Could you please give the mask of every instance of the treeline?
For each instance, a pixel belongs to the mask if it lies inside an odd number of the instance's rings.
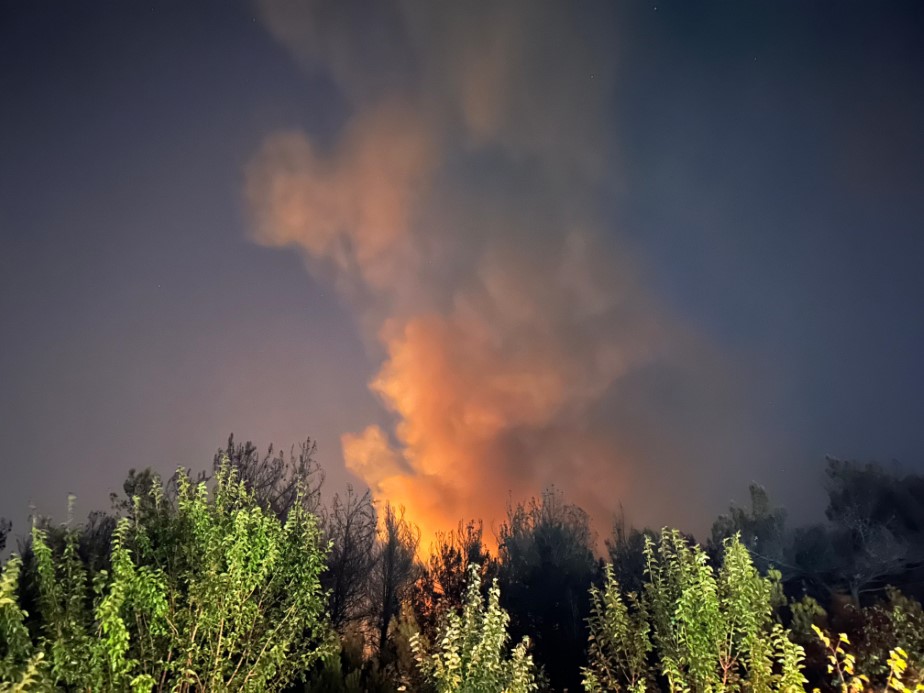
[[[323,475],[310,440],[285,454],[232,440],[216,453],[210,473],[193,476],[184,469],[165,482],[149,470],[130,473],[108,512],[93,512],[84,523],[38,520],[3,569],[0,581],[0,690],[53,690],[536,691],[694,690],[912,689],[924,679],[924,613],[918,600],[924,575],[924,478],[890,473],[878,466],[828,460],[827,523],[791,529],[760,487],[752,486],[750,507],[731,507],[701,544],[682,532],[634,529],[618,518],[600,559],[588,515],[554,491],[510,507],[499,529],[497,555],[488,552],[480,521],[464,521],[428,548],[400,509],[353,491],[322,498]]]

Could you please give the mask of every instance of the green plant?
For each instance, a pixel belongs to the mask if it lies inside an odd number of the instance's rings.
[[[832,685],[842,693],[858,693],[871,688],[871,679],[867,674],[858,672],[857,657],[845,647],[852,645],[846,634],[840,632],[836,639],[830,636],[818,626],[812,625],[813,630],[824,646],[828,661],[827,672],[832,678]],[[908,653],[901,647],[895,647],[888,652],[887,664],[888,671],[883,690],[905,693],[924,691],[924,683],[918,680],[910,683],[905,680],[908,670]]]
[[[507,657],[509,615],[500,607],[500,590],[495,581],[489,591],[487,605],[482,598],[478,565],[473,563],[469,567],[469,582],[461,614],[450,610],[442,624],[434,652],[428,654],[426,644],[419,634],[412,635],[411,646],[422,672],[438,693],[527,693],[538,689],[532,658],[528,653],[529,640],[525,637]]]
[[[642,690],[647,683],[643,667],[649,650],[648,639],[650,632],[660,672],[672,690],[722,691],[743,690],[800,690],[805,680],[801,672],[803,649],[789,639],[787,631],[773,620],[773,605],[778,596],[777,573],[765,578],[759,574],[737,536],[725,540],[722,567],[716,572],[709,564],[705,551],[675,530],[664,530],[657,545],[649,538],[645,545],[647,582],[642,597],[628,596],[628,605],[621,597],[610,570],[603,594],[593,590],[594,611],[591,620],[590,665],[585,672],[586,690]]]
[[[17,597],[17,589],[22,563],[18,556],[14,556],[9,559],[0,576],[0,692],[20,692],[44,690],[48,688],[46,683],[44,653],[33,646],[25,621],[27,614],[20,606]]]
[[[834,679],[834,684],[841,693],[861,693],[869,683],[868,675],[856,673],[856,656],[843,647],[851,644],[846,634],[840,633],[837,639],[833,639],[817,626],[813,624],[812,629],[823,643],[828,659],[827,671]]]
[[[890,650],[894,648],[902,650],[905,663],[903,673],[905,681],[915,685],[924,681],[924,610],[919,602],[906,596],[894,587],[886,587],[886,600],[861,610],[861,626],[856,636],[858,665],[877,683],[882,683],[890,673]]]
[[[652,648],[646,605],[635,592],[629,592],[624,599],[612,565],[608,564],[605,569],[605,578],[602,590],[595,586],[591,588],[591,614],[588,620],[590,632],[588,638],[588,666],[582,669],[584,689],[589,692],[622,690],[645,691],[649,679],[648,664],[648,655]]]
[[[907,685],[903,680],[908,668],[908,653],[902,648],[898,647],[890,651],[888,660],[889,674],[886,684],[886,690],[894,690],[904,692],[902,693],[913,691],[917,692],[924,691],[924,683],[918,681],[911,686]]]
[[[795,636],[808,636],[812,634],[812,626],[820,619],[826,618],[827,614],[826,610],[821,606],[817,600],[808,595],[804,595],[798,600],[793,600],[789,605],[791,616],[791,620],[790,627]]]
[[[55,553],[40,528],[33,529],[40,634],[33,646],[16,611],[15,586],[19,559],[11,559],[3,574],[0,623],[3,629],[3,679],[17,682],[29,675],[46,687],[61,686],[73,690],[267,691],[281,689],[334,648],[320,582],[325,553],[317,520],[297,502],[283,522],[259,505],[232,469],[226,464],[219,469],[211,493],[205,482],[193,484],[186,473],[178,473],[176,503],[167,503],[159,480],[150,486],[148,499],[135,498],[131,517],[120,520],[113,534],[110,569],[90,575],[77,554],[77,531],[68,530],[62,551]]]

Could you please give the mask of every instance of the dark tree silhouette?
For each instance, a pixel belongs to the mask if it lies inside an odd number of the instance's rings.
[[[389,627],[393,619],[398,615],[402,601],[408,596],[417,577],[416,554],[420,538],[420,530],[405,519],[403,509],[396,510],[390,503],[386,503],[382,519],[376,560],[370,583],[371,615],[376,630],[378,651],[381,659],[386,660],[390,657],[387,651]]]
[[[903,477],[888,473],[878,464],[861,464],[829,458],[827,465],[829,503],[825,513],[832,524],[831,542],[839,558],[837,569],[838,576],[848,589],[855,604],[859,605],[863,593],[883,590],[888,578],[896,576],[924,559],[924,513],[918,493],[924,490],[924,479],[915,475]]]
[[[368,491],[358,496],[350,485],[344,496],[335,495],[330,509],[322,513],[322,525],[327,539],[333,543],[327,559],[328,570],[322,575],[322,583],[329,592],[329,607],[333,625],[338,629],[348,624],[360,621],[366,614],[367,584],[376,561],[376,514]]]
[[[483,541],[483,523],[474,521],[464,523],[460,521],[456,530],[438,534],[436,541],[431,547],[429,557],[415,585],[413,601],[415,615],[422,632],[431,639],[435,634],[440,621],[448,611],[462,609],[468,583],[468,567],[472,564],[479,565],[479,575],[483,589],[487,591],[497,571],[497,565],[490,555]]]
[[[537,660],[544,664],[549,681],[555,690],[580,690],[580,667],[584,662],[587,637],[586,620],[589,614],[589,588],[601,569],[593,554],[594,537],[587,514],[577,506],[565,503],[560,492],[553,489],[543,493],[540,499],[508,508],[508,516],[500,531],[500,559],[499,578],[503,603],[511,617],[511,632],[514,642],[526,634],[534,641]]]
[[[324,475],[320,466],[314,458],[317,444],[310,438],[291,448],[288,457],[281,451],[276,451],[271,444],[262,457],[253,443],[236,444],[232,433],[225,448],[217,450],[213,462],[213,469],[217,470],[225,456],[241,479],[254,494],[259,505],[284,519],[295,502],[300,498],[304,508],[310,512],[317,513],[319,509]]]
[[[658,541],[658,534],[650,529],[639,530],[627,525],[621,509],[619,514],[614,522],[613,535],[605,541],[610,561],[613,566],[614,575],[624,591],[640,594],[644,583],[646,562],[644,552],[646,535],[654,541]]]
[[[786,578],[791,577],[793,572],[786,555],[790,539],[786,526],[786,514],[783,509],[773,507],[764,488],[756,483],[749,486],[750,508],[745,508],[732,504],[727,514],[720,515],[712,525],[710,538],[706,546],[707,550],[712,557],[720,557],[723,553],[723,542],[738,533],[741,542],[749,551],[756,567],[764,574],[772,567],[781,571]]]
[[[120,516],[133,517],[137,511],[143,511],[152,505],[151,490],[154,486],[162,483],[156,472],[149,468],[138,471],[131,468],[122,486],[123,494],[110,493],[110,502],[113,512]]]
[[[13,524],[6,518],[0,517],[0,552],[4,551]]]

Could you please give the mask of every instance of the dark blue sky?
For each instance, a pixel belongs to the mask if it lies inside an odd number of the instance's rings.
[[[70,490],[85,508],[102,507],[129,467],[205,466],[228,434],[286,446],[316,436],[333,489],[354,478],[344,469],[341,436],[373,424],[383,427],[407,469],[428,449],[408,440],[399,423],[416,415],[367,388],[391,348],[339,280],[293,253],[254,243],[245,174],[267,138],[281,131],[302,131],[322,151],[335,150],[349,124],[385,92],[406,96],[439,132],[440,164],[428,170],[439,184],[420,215],[426,220],[445,212],[457,238],[477,225],[480,242],[458,241],[447,274],[465,275],[485,247],[521,247],[524,236],[505,231],[506,201],[558,194],[554,215],[536,211],[541,247],[555,248],[555,219],[575,219],[592,207],[601,256],[627,257],[643,305],[656,305],[660,323],[708,345],[708,359],[647,361],[590,395],[583,389],[545,416],[529,418],[483,445],[487,455],[525,455],[542,445],[570,445],[580,411],[595,442],[607,427],[635,429],[606,442],[632,450],[621,488],[611,491],[645,522],[687,523],[699,531],[755,478],[798,514],[818,491],[823,455],[899,462],[924,470],[924,271],[924,6],[917,2],[574,3],[573,34],[557,43],[556,25],[541,13],[485,54],[475,88],[491,89],[493,71],[551,87],[544,93],[524,89],[504,112],[505,121],[484,136],[476,114],[431,95],[474,55],[440,36],[479,42],[479,25],[493,15],[474,8],[469,28],[446,30],[434,12],[395,11],[409,25],[355,59],[342,53],[377,36],[381,18],[342,8],[328,24],[286,37],[265,7],[223,2],[0,2],[0,422],[5,482],[0,490],[0,514],[22,520],[31,501],[41,512],[61,515]],[[560,163],[586,145],[582,131],[600,132],[591,192],[568,193],[580,175],[535,173],[529,161]],[[515,494],[548,482],[567,486],[576,466],[526,471],[522,460],[503,477]],[[686,513],[654,498],[674,474],[699,481]],[[572,92],[562,64],[606,85],[593,95],[594,119],[583,121],[584,91]],[[532,375],[519,333],[503,332],[506,355]],[[547,349],[609,342],[606,324]],[[736,394],[699,397],[717,368]],[[558,61],[574,35],[590,46],[586,56]],[[536,250],[529,268],[544,267],[559,251]],[[747,427],[727,414],[747,409]],[[393,300],[385,313],[406,317]],[[416,228],[417,247],[431,238]],[[376,487],[377,474],[357,474]],[[499,276],[522,276],[505,265]]]
[[[924,255],[924,10],[918,3],[682,3],[662,5],[656,14],[638,10],[621,59],[634,67],[625,71],[618,120],[632,177],[615,211],[649,255],[664,290],[690,319],[706,324],[730,344],[756,355],[784,388],[775,406],[780,424],[798,437],[809,453],[921,463],[924,435],[921,425],[924,375],[920,357],[924,340],[922,259]]]

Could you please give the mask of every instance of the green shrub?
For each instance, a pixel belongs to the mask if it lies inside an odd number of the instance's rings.
[[[28,675],[40,678],[39,687],[57,686],[79,691],[172,690],[272,691],[282,689],[309,666],[332,650],[333,643],[325,612],[325,596],[319,583],[326,552],[316,518],[296,503],[284,523],[258,505],[227,464],[218,471],[212,494],[204,483],[193,484],[185,473],[178,474],[176,503],[166,502],[159,481],[151,486],[149,498],[135,498],[133,517],[120,520],[112,537],[111,568],[90,575],[77,554],[77,533],[69,529],[62,552],[53,552],[42,530],[34,528],[33,539],[38,595],[39,638],[34,644],[29,640],[14,596],[18,559],[11,559],[3,573],[1,610],[3,679],[16,682]]]
[[[528,653],[529,640],[525,637],[507,657],[509,615],[500,607],[500,591],[495,580],[489,591],[486,606],[482,597],[478,564],[469,565],[469,581],[462,613],[448,612],[440,628],[434,652],[428,654],[425,642],[418,633],[412,637],[411,644],[423,674],[438,693],[527,693],[538,689],[532,657]]]
[[[584,685],[587,691],[645,690],[659,673],[672,690],[720,691],[801,691],[805,680],[801,672],[803,649],[790,640],[787,632],[773,618],[773,603],[777,589],[774,579],[761,577],[737,536],[725,541],[723,566],[716,572],[709,564],[704,550],[676,531],[664,530],[657,545],[650,538],[646,542],[646,582],[643,595],[621,595],[611,569],[607,570],[603,593],[596,589],[591,592],[594,607],[589,623],[591,631]],[[653,649],[657,672],[648,669],[648,656]]]
[[[857,665],[877,683],[882,683],[889,676],[891,651],[900,647],[905,654],[906,666],[903,676],[906,684],[913,685],[924,682],[924,610],[919,602],[906,596],[896,588],[887,587],[886,600],[861,610],[862,622],[857,639]]]
[[[584,689],[590,692],[626,690],[633,691],[644,691],[649,683],[648,656],[652,648],[646,605],[640,600],[635,592],[629,592],[623,598],[612,564],[605,567],[605,579],[602,591],[595,586],[591,588],[591,615],[588,620],[590,632],[588,640],[588,656],[589,666],[582,669]]]
[[[27,614],[20,606],[17,597],[17,588],[22,563],[19,557],[13,555],[6,564],[0,577],[0,691],[22,691],[41,690],[46,679],[44,672],[45,667],[44,654],[33,646],[25,621]]]

